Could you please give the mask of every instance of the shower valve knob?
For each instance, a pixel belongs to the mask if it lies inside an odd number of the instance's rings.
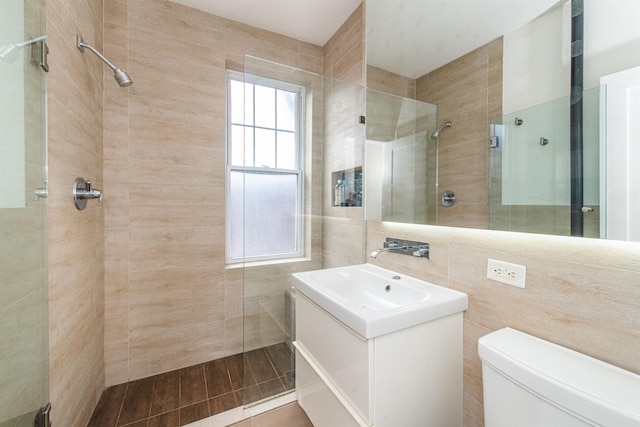
[[[83,210],[86,206],[88,199],[98,199],[101,203],[103,199],[103,194],[101,190],[92,188],[91,181],[79,177],[74,181],[73,192],[74,204],[78,210]]]

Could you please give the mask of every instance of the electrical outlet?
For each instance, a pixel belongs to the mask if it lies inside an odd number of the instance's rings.
[[[506,262],[492,259],[488,259],[487,270],[487,278],[493,280],[510,285],[522,288],[525,288],[526,274],[526,266]]]

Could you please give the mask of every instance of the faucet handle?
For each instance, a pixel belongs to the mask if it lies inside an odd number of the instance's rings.
[[[417,250],[413,252],[413,256],[427,258],[428,260],[429,256],[429,245],[427,244],[425,245],[420,245]]]

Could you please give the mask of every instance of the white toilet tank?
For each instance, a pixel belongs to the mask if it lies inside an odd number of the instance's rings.
[[[478,350],[482,363],[485,427],[580,427],[585,426],[640,427],[640,376],[601,361],[510,328],[505,328],[479,338]]]

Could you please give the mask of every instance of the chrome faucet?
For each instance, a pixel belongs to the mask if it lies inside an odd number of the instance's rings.
[[[388,238],[384,243],[384,247],[373,251],[370,255],[372,258],[376,258],[381,252],[396,252],[405,255],[429,259],[429,243],[399,240],[392,238]]]
[[[406,246],[402,246],[398,243],[390,242],[387,247],[382,248],[374,250],[370,255],[372,258],[376,258],[381,252],[386,251],[394,251],[405,250],[409,249],[409,247],[405,245]]]

